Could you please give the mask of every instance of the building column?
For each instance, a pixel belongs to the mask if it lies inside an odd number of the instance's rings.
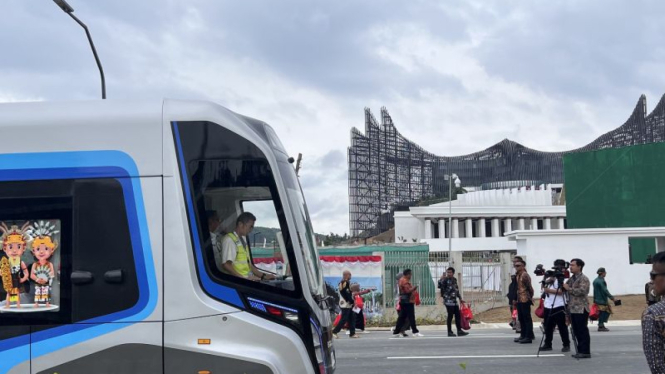
[[[544,219],[544,229],[547,230],[551,230],[551,219],[547,217],[545,218]]]
[[[493,237],[497,237],[501,236],[500,231],[499,233],[500,229],[499,219],[497,218],[493,218],[491,222],[492,231],[491,236]]]
[[[537,230],[538,228],[538,219],[536,218],[531,218],[531,230]]]
[[[452,221],[452,238],[458,238],[459,236],[459,220],[455,218]]]
[[[478,221],[478,237],[482,238],[486,237],[486,223],[484,218],[480,218]]]
[[[469,218],[465,220],[465,238],[472,238],[473,236],[473,227],[472,229],[473,222],[471,218]]]
[[[507,232],[511,232],[512,230],[512,219],[509,218],[504,220],[505,231]]]
[[[432,224],[431,219],[425,219],[425,224],[424,239],[431,239],[432,237]]]
[[[448,238],[448,236],[446,236],[446,230],[448,222],[448,220],[446,219],[439,219],[438,223],[439,231],[439,237],[442,238]]]
[[[502,290],[508,290],[511,283],[511,270],[513,270],[513,265],[511,257],[511,253],[507,252],[499,252],[501,268],[501,284]]]
[[[519,218],[518,221],[518,230],[525,230],[525,219],[523,218]]]
[[[564,218],[559,217],[558,220],[558,229],[564,229]]]

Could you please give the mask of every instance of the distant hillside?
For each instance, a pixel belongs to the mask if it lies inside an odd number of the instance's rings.
[[[265,239],[266,246],[272,247],[272,241],[276,241],[276,233],[282,230],[276,228],[272,228],[259,226],[255,226],[253,230],[249,235],[249,240],[253,246],[257,245],[262,248]],[[315,234],[317,241],[320,246],[321,240],[325,240],[325,235]]]
[[[373,237],[364,239],[358,238],[350,238],[348,234],[340,235],[332,233],[327,235],[319,234],[315,234],[317,242],[317,246],[321,248],[321,243],[324,242],[326,246],[353,245],[364,244],[370,244],[395,243],[395,232],[394,228]],[[267,247],[273,247],[273,241],[276,241],[276,234],[281,229],[258,226],[255,226],[253,230],[249,235],[249,240],[252,247],[264,247],[264,240]],[[400,242],[411,242],[411,239],[401,238]]]

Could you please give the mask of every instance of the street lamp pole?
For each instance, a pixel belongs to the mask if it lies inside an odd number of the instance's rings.
[[[253,237],[252,239],[254,240],[252,240],[255,248],[256,246],[256,235],[261,234],[261,232],[255,232],[254,234],[253,232]]]
[[[449,184],[449,209],[448,226],[449,246],[448,250],[449,258],[448,260],[449,266],[452,266],[452,207],[452,188],[453,182],[457,189],[461,185],[461,181],[456,174],[453,173],[448,176]]]
[[[87,26],[73,14],[74,10],[65,0],[53,0],[59,7],[84,29],[88,40],[92,50],[96,63],[99,70],[101,79],[101,83],[102,99],[106,99],[106,89],[105,78],[102,66],[95,47],[90,33]]]

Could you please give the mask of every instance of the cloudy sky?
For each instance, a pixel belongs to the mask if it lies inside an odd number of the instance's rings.
[[[370,107],[375,114],[386,105],[400,132],[435,154],[452,156],[475,152],[508,137],[538,150],[555,151],[578,147],[625,122],[641,93],[647,95],[650,111],[665,91],[665,1],[569,0],[552,1],[496,0],[397,1],[225,0],[68,0],[75,12],[89,26],[106,72],[108,99],[123,99],[164,97],[212,100],[243,114],[264,120],[274,127],[291,154],[304,153],[301,179],[317,232],[348,232],[348,212],[346,151],[351,127],[364,128],[363,107]],[[98,99],[100,79],[83,31],[50,0],[4,0],[0,20],[0,102],[41,100]]]

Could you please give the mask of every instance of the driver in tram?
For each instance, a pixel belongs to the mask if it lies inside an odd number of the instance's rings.
[[[250,212],[244,212],[237,217],[235,231],[226,234],[222,242],[222,250],[223,270],[232,275],[256,281],[269,280],[274,280],[275,276],[271,274],[263,272],[253,265],[249,253],[249,247],[244,239],[252,230],[256,221],[256,217]]]

